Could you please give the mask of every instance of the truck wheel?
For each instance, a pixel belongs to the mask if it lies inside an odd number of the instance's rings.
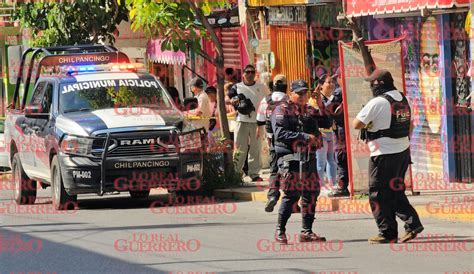
[[[22,167],[19,154],[17,153],[13,156],[12,167],[12,174],[14,186],[14,198],[16,203],[20,205],[27,204],[34,204],[36,199],[37,193],[37,185],[36,181],[32,180],[27,176]]]
[[[129,190],[131,191],[129,191],[131,198],[136,199],[148,198],[150,193],[150,190],[136,191]]]
[[[53,207],[57,210],[68,210],[75,209],[77,202],[77,195],[69,195],[65,190],[63,182],[59,164],[56,156],[54,156],[51,165],[52,192]]]

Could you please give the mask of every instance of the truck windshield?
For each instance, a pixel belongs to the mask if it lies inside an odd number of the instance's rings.
[[[59,108],[61,113],[66,113],[80,111],[90,111],[111,108],[144,107],[159,109],[171,109],[175,107],[171,102],[168,96],[158,83],[154,80],[133,79],[131,80],[99,80],[62,84],[60,88]]]

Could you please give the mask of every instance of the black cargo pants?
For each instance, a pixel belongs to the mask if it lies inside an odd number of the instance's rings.
[[[285,157],[279,157],[278,162],[281,186],[284,193],[281,205],[278,212],[285,221],[289,219],[301,196],[302,232],[312,232],[312,225],[314,221],[315,211],[317,200],[320,193],[320,188],[319,179],[316,166],[316,159],[313,152],[311,158],[303,164],[302,180],[300,177],[300,170],[299,161],[286,161]]]
[[[389,239],[394,239],[398,237],[396,215],[405,223],[405,231],[411,231],[421,226],[421,222],[417,213],[406,197],[404,180],[406,172],[411,161],[409,148],[403,152],[370,157],[369,164],[369,200],[372,212],[379,230],[380,234]]]

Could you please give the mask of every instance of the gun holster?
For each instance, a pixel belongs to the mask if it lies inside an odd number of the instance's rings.
[[[364,142],[367,142],[368,138],[368,133],[366,128],[361,128],[359,132],[358,139]]]

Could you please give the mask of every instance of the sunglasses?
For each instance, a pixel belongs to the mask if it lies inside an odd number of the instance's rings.
[[[254,71],[245,71],[246,74],[254,74],[257,72],[253,70]]]

